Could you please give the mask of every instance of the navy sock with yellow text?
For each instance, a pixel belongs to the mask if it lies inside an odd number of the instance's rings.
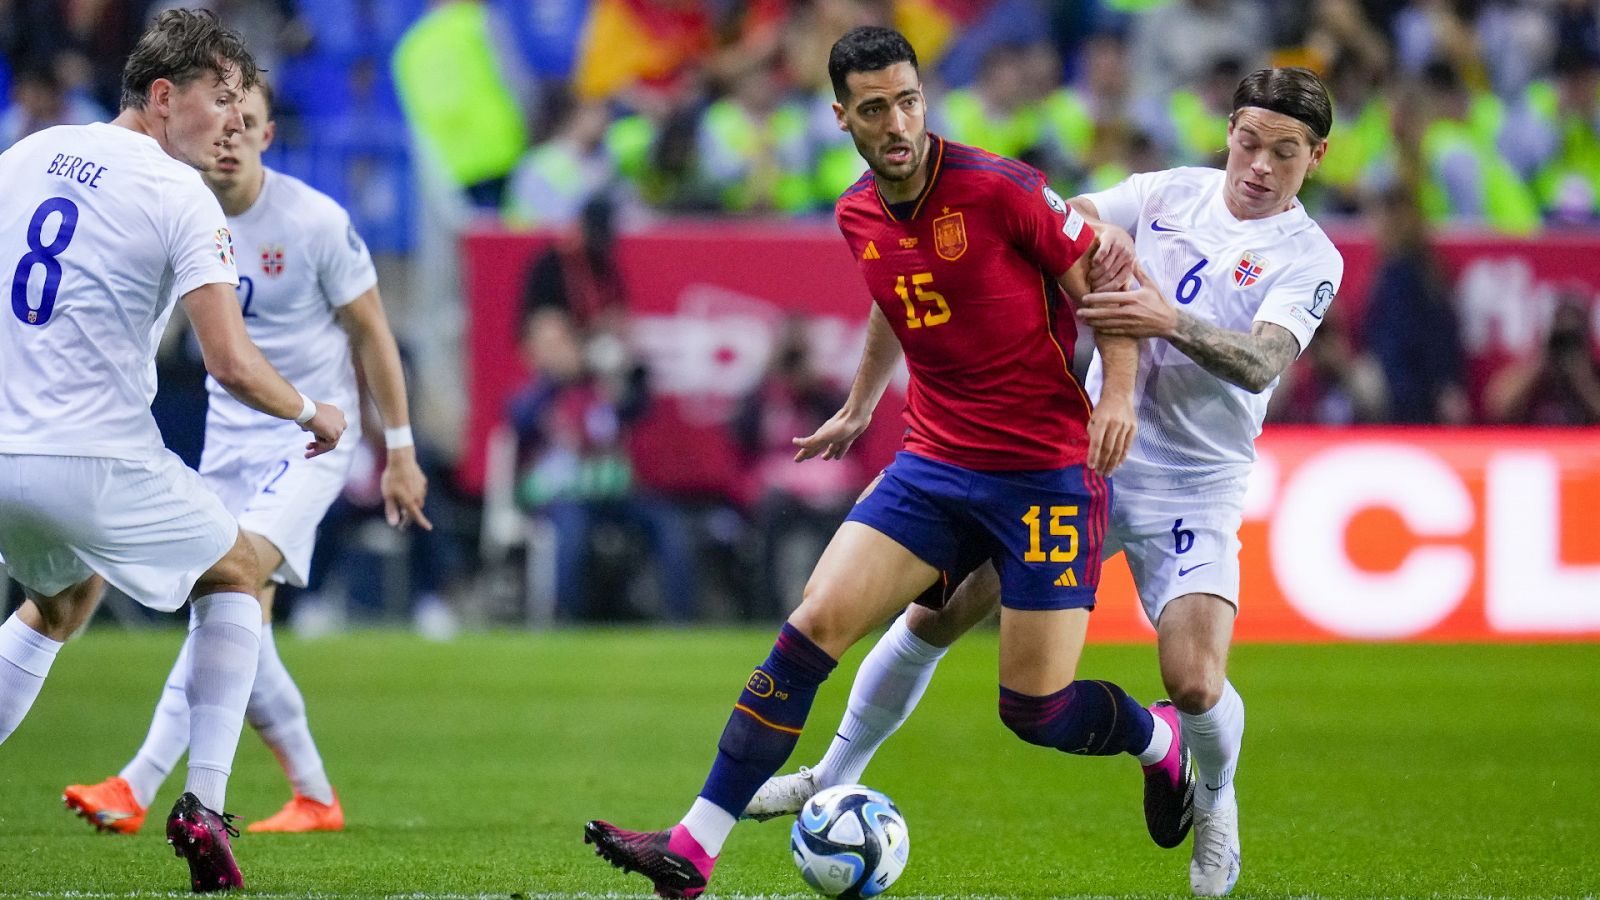
[[[739,816],[760,786],[780,768],[792,752],[806,720],[818,687],[829,675],[838,662],[787,622],[782,628],[770,656],[750,675],[719,741],[718,752],[700,796],[734,816]]]

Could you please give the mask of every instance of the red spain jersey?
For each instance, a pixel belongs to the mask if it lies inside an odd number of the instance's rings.
[[[923,456],[978,471],[1040,470],[1085,463],[1090,400],[1070,370],[1077,326],[1069,300],[1056,281],[1091,247],[1095,233],[1046,185],[1044,175],[1029,165],[930,135],[929,180],[917,200],[891,208],[882,198],[870,171],[842,195],[836,206],[836,219],[875,300],[903,345],[911,376],[904,415],[909,427],[904,448]]]

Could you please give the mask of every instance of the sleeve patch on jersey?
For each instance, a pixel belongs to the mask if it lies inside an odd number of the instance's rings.
[[[214,236],[216,253],[219,260],[225,265],[231,268],[235,267],[235,256],[231,232],[228,228],[224,227],[216,229]]]
[[[350,224],[347,228],[347,238],[351,251],[359,254],[363,248],[363,243],[353,224]]]
[[[1063,231],[1070,239],[1074,241],[1078,240],[1082,230],[1086,224],[1084,220],[1077,210],[1074,208],[1069,210],[1063,227]]]
[[[1318,320],[1322,319],[1334,299],[1335,291],[1331,281],[1322,281],[1315,290],[1313,300],[1309,311],[1311,316]]]
[[[1065,215],[1067,212],[1067,206],[1065,202],[1058,193],[1053,190],[1049,185],[1043,185],[1042,192],[1050,208],[1056,212]]]

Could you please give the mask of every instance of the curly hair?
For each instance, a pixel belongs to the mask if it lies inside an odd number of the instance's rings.
[[[128,59],[123,72],[120,109],[144,109],[151,86],[157,79],[165,79],[182,88],[208,72],[220,81],[237,71],[241,78],[241,89],[246,90],[258,84],[259,69],[239,33],[224,27],[212,12],[205,10],[170,10],[161,14],[140,39]]]
[[[870,26],[859,26],[846,33],[831,47],[828,68],[836,99],[842,102],[849,97],[848,74],[881,70],[900,62],[909,62],[914,70],[919,68],[915,51],[902,34],[889,28]]]

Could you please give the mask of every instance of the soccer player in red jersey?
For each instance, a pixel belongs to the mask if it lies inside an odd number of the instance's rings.
[[[1105,476],[1121,462],[1133,437],[1136,343],[1120,337],[1098,341],[1106,372],[1101,404],[1092,407],[1069,365],[1077,327],[1067,297],[1085,295],[1096,232],[1026,165],[928,134],[915,52],[899,32],[860,27],[840,38],[829,55],[836,116],[870,166],[869,172],[840,198],[836,217],[872,293],[868,347],[846,406],[812,435],[799,439],[797,459],[838,457],[861,434],[894,369],[901,346],[910,370],[905,448],[860,499],[825,551],[768,658],[751,674],[725,728],[710,774],[688,813],[672,830],[639,833],[594,820],[584,835],[610,863],[646,875],[662,897],[694,897],[703,892],[723,843],[753,794],[793,751],[818,687],[850,646],[929,590],[938,603],[944,575],[992,559],[1001,581],[1000,716],[1019,738],[1082,755],[1134,754],[1146,767],[1146,796],[1175,820],[1187,812],[1194,783],[1171,705],[1147,709],[1113,683],[1075,679],[1098,578],[1111,488]]]

